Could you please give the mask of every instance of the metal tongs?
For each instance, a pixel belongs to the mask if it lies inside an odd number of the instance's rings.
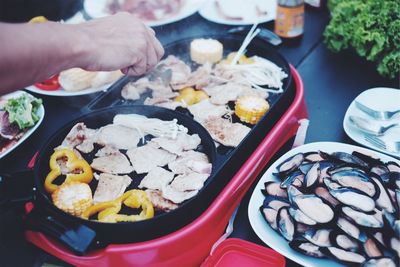
[[[279,46],[282,42],[282,39],[277,35],[273,32],[267,29],[263,28],[261,28],[259,33],[258,36],[260,38],[275,46]],[[232,33],[243,34],[247,33],[249,30],[248,26],[239,26],[228,30],[228,33]]]

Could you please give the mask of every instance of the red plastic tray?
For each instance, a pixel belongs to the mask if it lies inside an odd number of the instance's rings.
[[[228,238],[220,244],[213,252],[203,263],[200,267],[229,267],[233,266],[260,267],[270,266],[279,267],[285,267],[285,258],[277,252],[273,250],[250,242],[235,238]]]
[[[299,125],[298,120],[308,117],[304,98],[304,87],[301,78],[296,70],[291,65],[291,69],[296,86],[296,96],[289,108],[240,169],[206,211],[193,222],[177,231],[156,239],[144,242],[128,244],[116,244],[110,245],[103,249],[93,251],[84,256],[76,256],[60,244],[38,232],[26,231],[27,240],[49,253],[71,264],[78,266],[157,266],[199,266],[209,254],[211,247],[223,233],[231,215],[251,185],[271,158],[289,139],[295,135]]]

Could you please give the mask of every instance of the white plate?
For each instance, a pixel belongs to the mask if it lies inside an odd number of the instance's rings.
[[[186,0],[184,4],[178,13],[172,16],[162,20],[153,21],[149,21],[145,22],[149,27],[159,26],[175,22],[183,19],[193,14],[198,11],[205,2],[205,0]],[[106,16],[111,15],[105,11],[105,7],[108,0],[84,0],[84,9],[87,15],[93,18],[97,18]]]
[[[378,151],[389,154],[393,156],[400,157],[400,153],[396,153],[381,149],[370,143],[365,140],[363,132],[361,131],[349,121],[349,116],[358,116],[373,121],[374,119],[358,109],[355,105],[356,100],[361,103],[376,110],[395,110],[400,109],[400,89],[379,87],[370,89],[363,92],[355,98],[353,102],[349,106],[344,117],[343,124],[344,130],[348,136],[356,142],[360,144]],[[382,138],[383,139],[389,141],[400,141],[400,127],[396,127],[388,130]],[[400,116],[395,117],[390,122],[396,122],[400,124]],[[379,121],[379,123],[386,125],[389,121]]]
[[[32,92],[43,95],[54,96],[76,96],[89,94],[104,90],[105,92],[108,88],[108,87],[112,85],[112,83],[111,83],[95,88],[89,88],[84,90],[76,91],[67,91],[60,87],[60,89],[56,90],[43,90],[33,85],[26,87],[25,89]]]
[[[40,117],[36,124],[27,131],[14,145],[10,147],[5,151],[1,153],[0,154],[0,159],[4,157],[16,148],[28,138],[39,126],[43,120],[45,113],[45,109],[44,111],[43,103],[38,109],[36,114]],[[3,96],[0,98],[7,99],[14,98],[19,96],[24,93],[29,94],[23,91],[16,91],[14,92]]]
[[[217,11],[215,3],[218,0],[210,0],[200,9],[199,13],[202,17],[210,21],[221,24],[232,25],[248,25],[256,23],[254,22],[262,23],[274,20],[276,16],[277,0],[253,0],[249,1],[241,0],[231,0],[233,6],[240,10],[241,16],[245,19],[241,20],[230,20],[223,17]],[[255,8],[249,8],[249,5],[254,5],[258,2],[261,2],[267,6],[268,13],[262,16],[256,17]],[[240,3],[235,5],[235,1]]]
[[[262,205],[265,198],[261,191],[264,187],[264,183],[268,181],[277,181],[277,179],[271,174],[276,172],[276,167],[282,162],[288,158],[300,152],[306,152],[322,150],[322,151],[330,153],[338,151],[351,153],[355,150],[366,153],[373,153],[379,157],[384,161],[394,161],[400,164],[400,161],[393,159],[392,157],[363,148],[347,144],[332,142],[316,142],[300,146],[286,153],[270,166],[260,179],[253,192],[248,207],[248,214],[250,223],[253,229],[258,236],[264,243],[283,255],[288,258],[302,265],[312,267],[339,267],[344,266],[333,260],[329,259],[320,259],[302,254],[290,248],[287,241],[279,234],[272,229],[261,215],[259,208]]]

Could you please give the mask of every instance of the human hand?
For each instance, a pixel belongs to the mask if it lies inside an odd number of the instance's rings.
[[[159,61],[164,54],[164,50],[162,46],[155,36],[155,32],[150,28],[145,25],[138,19],[129,13],[123,12],[115,15],[86,22],[78,25],[81,34],[81,38],[77,42],[82,55],[80,65],[81,68],[93,71],[108,71],[120,69],[124,74],[131,75],[141,75],[152,69]]]

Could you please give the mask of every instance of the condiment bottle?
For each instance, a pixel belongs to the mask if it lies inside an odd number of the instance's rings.
[[[304,29],[304,0],[278,0],[277,5],[277,9],[275,22],[275,26],[274,30],[276,34],[283,38],[288,39],[294,39],[302,36]]]

